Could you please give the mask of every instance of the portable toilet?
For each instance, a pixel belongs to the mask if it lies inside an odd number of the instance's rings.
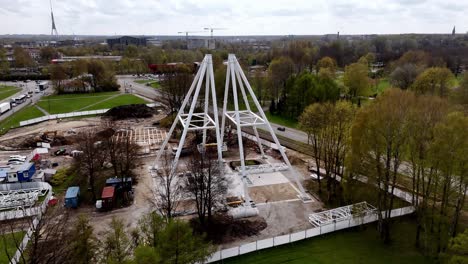
[[[70,208],[77,208],[79,204],[79,202],[80,190],[78,186],[72,186],[67,189],[65,197],[65,207]]]
[[[115,187],[111,186],[107,186],[103,188],[101,197],[102,203],[102,209],[105,210],[112,210],[114,203],[114,201]]]

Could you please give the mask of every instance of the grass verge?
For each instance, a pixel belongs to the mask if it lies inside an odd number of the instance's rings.
[[[21,243],[22,240],[25,234],[24,230],[19,232],[11,233],[10,234],[0,235],[0,263],[9,263],[9,259],[7,256],[7,251],[9,256],[13,256],[17,250],[16,245]]]
[[[38,109],[34,106],[27,106],[13,114],[1,122],[0,123],[0,134],[5,134],[10,128],[14,128],[19,126],[20,121],[31,119],[43,116],[44,114]]]
[[[392,226],[392,236],[393,242],[389,245],[383,244],[379,237],[375,223],[360,227],[344,230],[313,238],[269,249],[259,251],[233,258],[225,259],[222,263],[238,264],[243,263],[269,264],[284,263],[292,264],[335,263],[351,264],[358,263],[405,263],[412,264],[433,263],[431,260],[424,256],[414,248],[414,242],[410,235],[415,234],[415,221],[410,217],[404,217],[395,220]]]
[[[3,100],[21,91],[21,89],[13,86],[0,86],[0,100]]]
[[[68,113],[68,112],[83,111],[103,109],[111,108],[119,105],[136,104],[147,103],[147,101],[139,97],[128,94],[120,94],[117,92],[107,92],[105,93],[82,94],[56,95],[45,97],[38,102],[38,105],[51,114]]]
[[[83,109],[85,111],[92,110],[105,109],[109,109],[118,106],[122,105],[135,104],[143,104],[148,103],[147,101],[139,97],[129,94],[124,94],[102,102]]]
[[[283,126],[291,128],[299,129],[299,125],[298,121],[291,118],[280,116],[282,115],[276,115],[272,114],[268,111],[264,113],[269,121],[269,122],[277,124]]]

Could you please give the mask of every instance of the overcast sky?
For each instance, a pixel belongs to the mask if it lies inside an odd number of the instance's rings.
[[[52,0],[56,24],[59,34],[117,35],[129,34],[140,35],[177,35],[177,31],[199,31],[206,27],[218,27],[227,29],[215,31],[215,35],[282,35],[291,34],[295,35],[340,33],[345,34],[374,34],[423,33],[449,33],[455,24],[458,33],[468,32],[468,0],[291,0],[93,0]],[[49,0],[0,0],[0,34],[50,34],[50,13]],[[208,33],[199,33],[199,35],[208,35]]]

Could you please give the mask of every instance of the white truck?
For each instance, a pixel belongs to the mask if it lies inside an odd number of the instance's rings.
[[[9,102],[3,102],[5,103],[1,103],[0,106],[0,114],[2,114],[6,112],[11,109],[11,106]]]

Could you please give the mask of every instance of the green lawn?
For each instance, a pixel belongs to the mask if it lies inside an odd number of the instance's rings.
[[[132,104],[144,104],[148,103],[147,101],[139,97],[129,94],[123,94],[109,100],[99,103],[88,108],[83,109],[83,111],[91,110],[106,109],[112,108],[116,106]]]
[[[278,115],[273,115],[268,110],[265,114],[269,122],[277,124],[283,126],[291,128],[296,128],[296,130],[299,126],[298,121],[295,120],[287,117],[285,117]]]
[[[384,78],[385,79],[380,79],[379,82],[376,87],[374,85],[373,89],[373,92],[377,94],[379,94],[381,93],[391,86],[388,80]]]
[[[58,95],[54,95],[43,97],[38,103],[38,105],[51,114],[68,113],[68,112],[81,111],[81,109],[85,108],[93,104],[97,104],[101,101],[107,99],[111,97],[120,94],[117,92],[107,92],[103,93],[77,94]],[[91,110],[89,109],[83,109],[86,110]]]
[[[38,109],[34,106],[26,106],[26,107],[22,109],[0,122],[0,134],[5,134],[10,128],[19,126],[19,122],[22,121],[39,117],[44,116],[44,114]],[[14,107],[13,109],[9,111],[15,110],[15,108]]]
[[[154,80],[135,80],[133,81],[140,84],[144,84],[152,82]]]
[[[2,100],[11,96],[19,92],[22,89],[12,86],[0,86],[0,100]]]
[[[160,88],[160,84],[157,81],[153,80],[135,80],[134,82],[136,83],[148,85],[149,83],[149,86],[156,89]]]
[[[363,231],[359,228],[344,230],[282,246],[255,252],[241,256],[224,260],[222,263],[229,263],[236,264],[245,263],[268,264],[286,263],[291,264],[308,264],[317,263],[324,264],[331,263],[335,264],[375,263],[407,263],[412,264],[433,263],[432,261],[421,254],[414,248],[415,223],[410,217],[397,219],[392,227],[392,234],[393,242],[389,245],[384,245],[378,236],[375,223],[365,226]]]
[[[121,105],[147,103],[147,101],[136,96],[128,94],[120,94],[117,92],[108,92],[104,93],[84,94],[60,95],[46,96],[38,102],[38,105],[51,114],[68,113],[68,112],[81,111],[104,109],[110,108]]]
[[[149,85],[153,88],[158,89],[160,88],[160,84],[156,81],[153,82]]]
[[[14,233],[10,234],[0,235],[0,263],[6,263],[10,262],[5,251],[5,249],[6,249],[9,255],[12,256],[14,255],[17,249],[15,244],[20,244],[23,238],[25,233],[24,231]]]

